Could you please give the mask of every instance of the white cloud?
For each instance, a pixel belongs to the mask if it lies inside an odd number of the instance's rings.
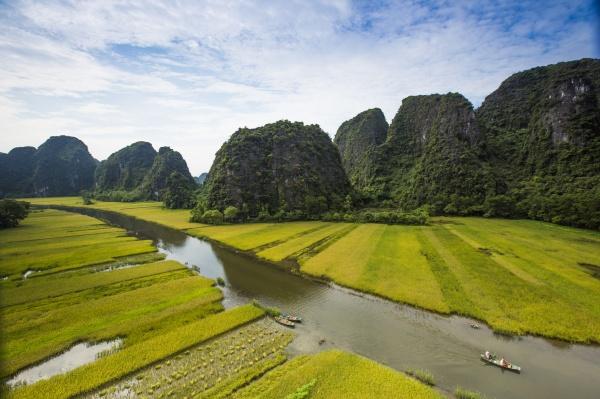
[[[584,1],[557,1],[541,5],[536,2],[478,2],[476,7],[468,2],[440,2],[434,7],[424,2],[398,1],[379,8],[376,2],[325,1],[246,1],[242,2],[204,1],[49,1],[42,3],[28,0],[0,7],[0,56],[0,122],[7,133],[0,137],[0,150],[5,151],[16,145],[39,145],[48,135],[67,132],[83,139],[97,158],[104,158],[117,149],[136,140],[147,140],[158,146],[169,145],[182,152],[194,174],[208,170],[217,149],[238,126],[256,126],[282,118],[319,124],[332,135],[340,123],[361,111],[379,105],[390,120],[405,96],[459,90],[477,105],[504,79],[518,70],[569,59],[598,55],[594,43],[593,19]]]

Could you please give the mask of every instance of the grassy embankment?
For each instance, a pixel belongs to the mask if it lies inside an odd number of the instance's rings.
[[[0,231],[0,273],[11,278],[0,281],[0,315],[2,340],[0,377],[5,378],[26,367],[67,349],[77,342],[106,340],[118,337],[123,338],[123,346],[119,351],[65,374],[0,394],[18,398],[62,398],[85,392],[107,382],[121,377],[172,354],[263,316],[263,311],[250,305],[223,312],[221,291],[216,288],[213,281],[194,274],[177,262],[163,261],[150,242],[127,236],[123,230],[107,226],[95,218],[54,210],[34,211],[19,227]],[[22,274],[27,270],[40,270],[25,279]]]
[[[254,224],[223,226],[208,226],[189,223],[185,211],[175,214],[171,211],[161,209],[159,203],[142,203],[130,204],[98,202],[91,207],[112,210],[185,230],[188,234],[213,239],[239,249],[250,251],[270,261],[297,260],[303,273],[330,279],[345,286],[442,313],[457,313],[483,320],[496,330],[519,334],[529,333],[579,342],[600,342],[600,280],[592,275],[600,270],[600,233],[527,220],[509,220],[474,218],[435,218],[429,226],[402,226],[341,224],[318,222],[301,222],[278,224]],[[81,206],[80,198],[33,199],[32,203],[57,204]]]

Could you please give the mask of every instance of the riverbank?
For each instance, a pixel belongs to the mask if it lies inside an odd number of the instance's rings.
[[[600,309],[598,302],[600,283],[585,265],[600,265],[600,233],[563,227],[534,221],[472,218],[436,218],[430,226],[397,226],[312,222],[215,226],[199,225],[187,221],[186,211],[173,211],[160,208],[160,203],[112,203],[98,202],[87,207],[117,212],[179,229],[190,235],[210,239],[272,262],[287,265],[297,262],[302,273],[331,280],[341,285],[444,314],[459,314],[485,321],[496,331],[514,334],[529,334],[561,339],[572,342],[600,343]],[[80,198],[38,198],[30,201],[34,204],[72,206],[83,206]]]

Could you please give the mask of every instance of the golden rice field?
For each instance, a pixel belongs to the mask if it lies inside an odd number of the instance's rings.
[[[327,398],[399,398],[440,399],[444,397],[433,389],[415,380],[396,371],[360,356],[335,350],[318,353],[320,354],[299,356],[269,372],[256,382],[241,390],[234,393],[231,398],[240,399],[251,399],[255,398],[274,399],[303,397],[305,396],[292,396],[298,389],[307,386],[308,397],[312,399]]]
[[[600,232],[572,228],[534,221],[473,218],[434,218],[429,226],[414,226],[304,222],[273,224],[266,223],[220,226],[207,226],[186,222],[182,213],[182,219],[170,222],[172,227],[179,225],[189,234],[218,241],[238,249],[250,251],[267,260],[297,262],[302,272],[327,279],[358,290],[441,313],[457,313],[485,321],[495,330],[519,334],[533,334],[580,342],[600,342],[600,249]],[[173,214],[156,206],[153,217],[147,214],[144,219],[164,223]],[[72,198],[36,199],[40,203],[71,205],[80,200]],[[118,204],[100,202],[91,206],[106,209],[128,206],[132,209],[143,204]]]

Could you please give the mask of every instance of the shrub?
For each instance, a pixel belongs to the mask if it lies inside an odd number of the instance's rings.
[[[205,212],[206,212],[206,208],[205,201],[204,201],[199,198],[198,198],[194,207],[191,212],[190,221],[199,223],[202,222],[202,218]]]
[[[306,398],[310,395],[310,391],[312,387],[316,384],[316,379],[313,379],[313,380],[306,384],[298,388],[295,392],[288,395],[287,395],[285,399],[302,399]]]
[[[88,191],[82,191],[81,196],[82,196],[82,200],[84,205],[89,205],[93,204],[93,201],[91,193]]]
[[[237,208],[233,206],[228,206],[224,211],[224,217],[226,221],[230,222],[234,222],[238,220],[239,212],[238,208]]]
[[[433,386],[435,385],[435,380],[433,376],[429,371],[420,369],[415,370],[411,369],[409,369],[406,373],[418,380],[428,385]]]
[[[498,217],[509,218],[513,217],[516,213],[516,207],[514,199],[506,195],[498,195],[496,196],[492,196],[487,198],[483,206],[484,214],[485,217]]]
[[[207,210],[202,216],[201,221],[208,224],[222,224],[224,219],[223,212],[222,214],[219,210],[213,209],[211,210]]]
[[[454,392],[454,394],[455,398],[460,399],[485,399],[485,396],[478,392],[466,390],[460,387],[457,387]]]
[[[30,204],[27,202],[19,201],[8,199],[0,200],[0,228],[5,228],[14,227],[18,226],[19,222],[24,219],[29,214],[29,210]]]

